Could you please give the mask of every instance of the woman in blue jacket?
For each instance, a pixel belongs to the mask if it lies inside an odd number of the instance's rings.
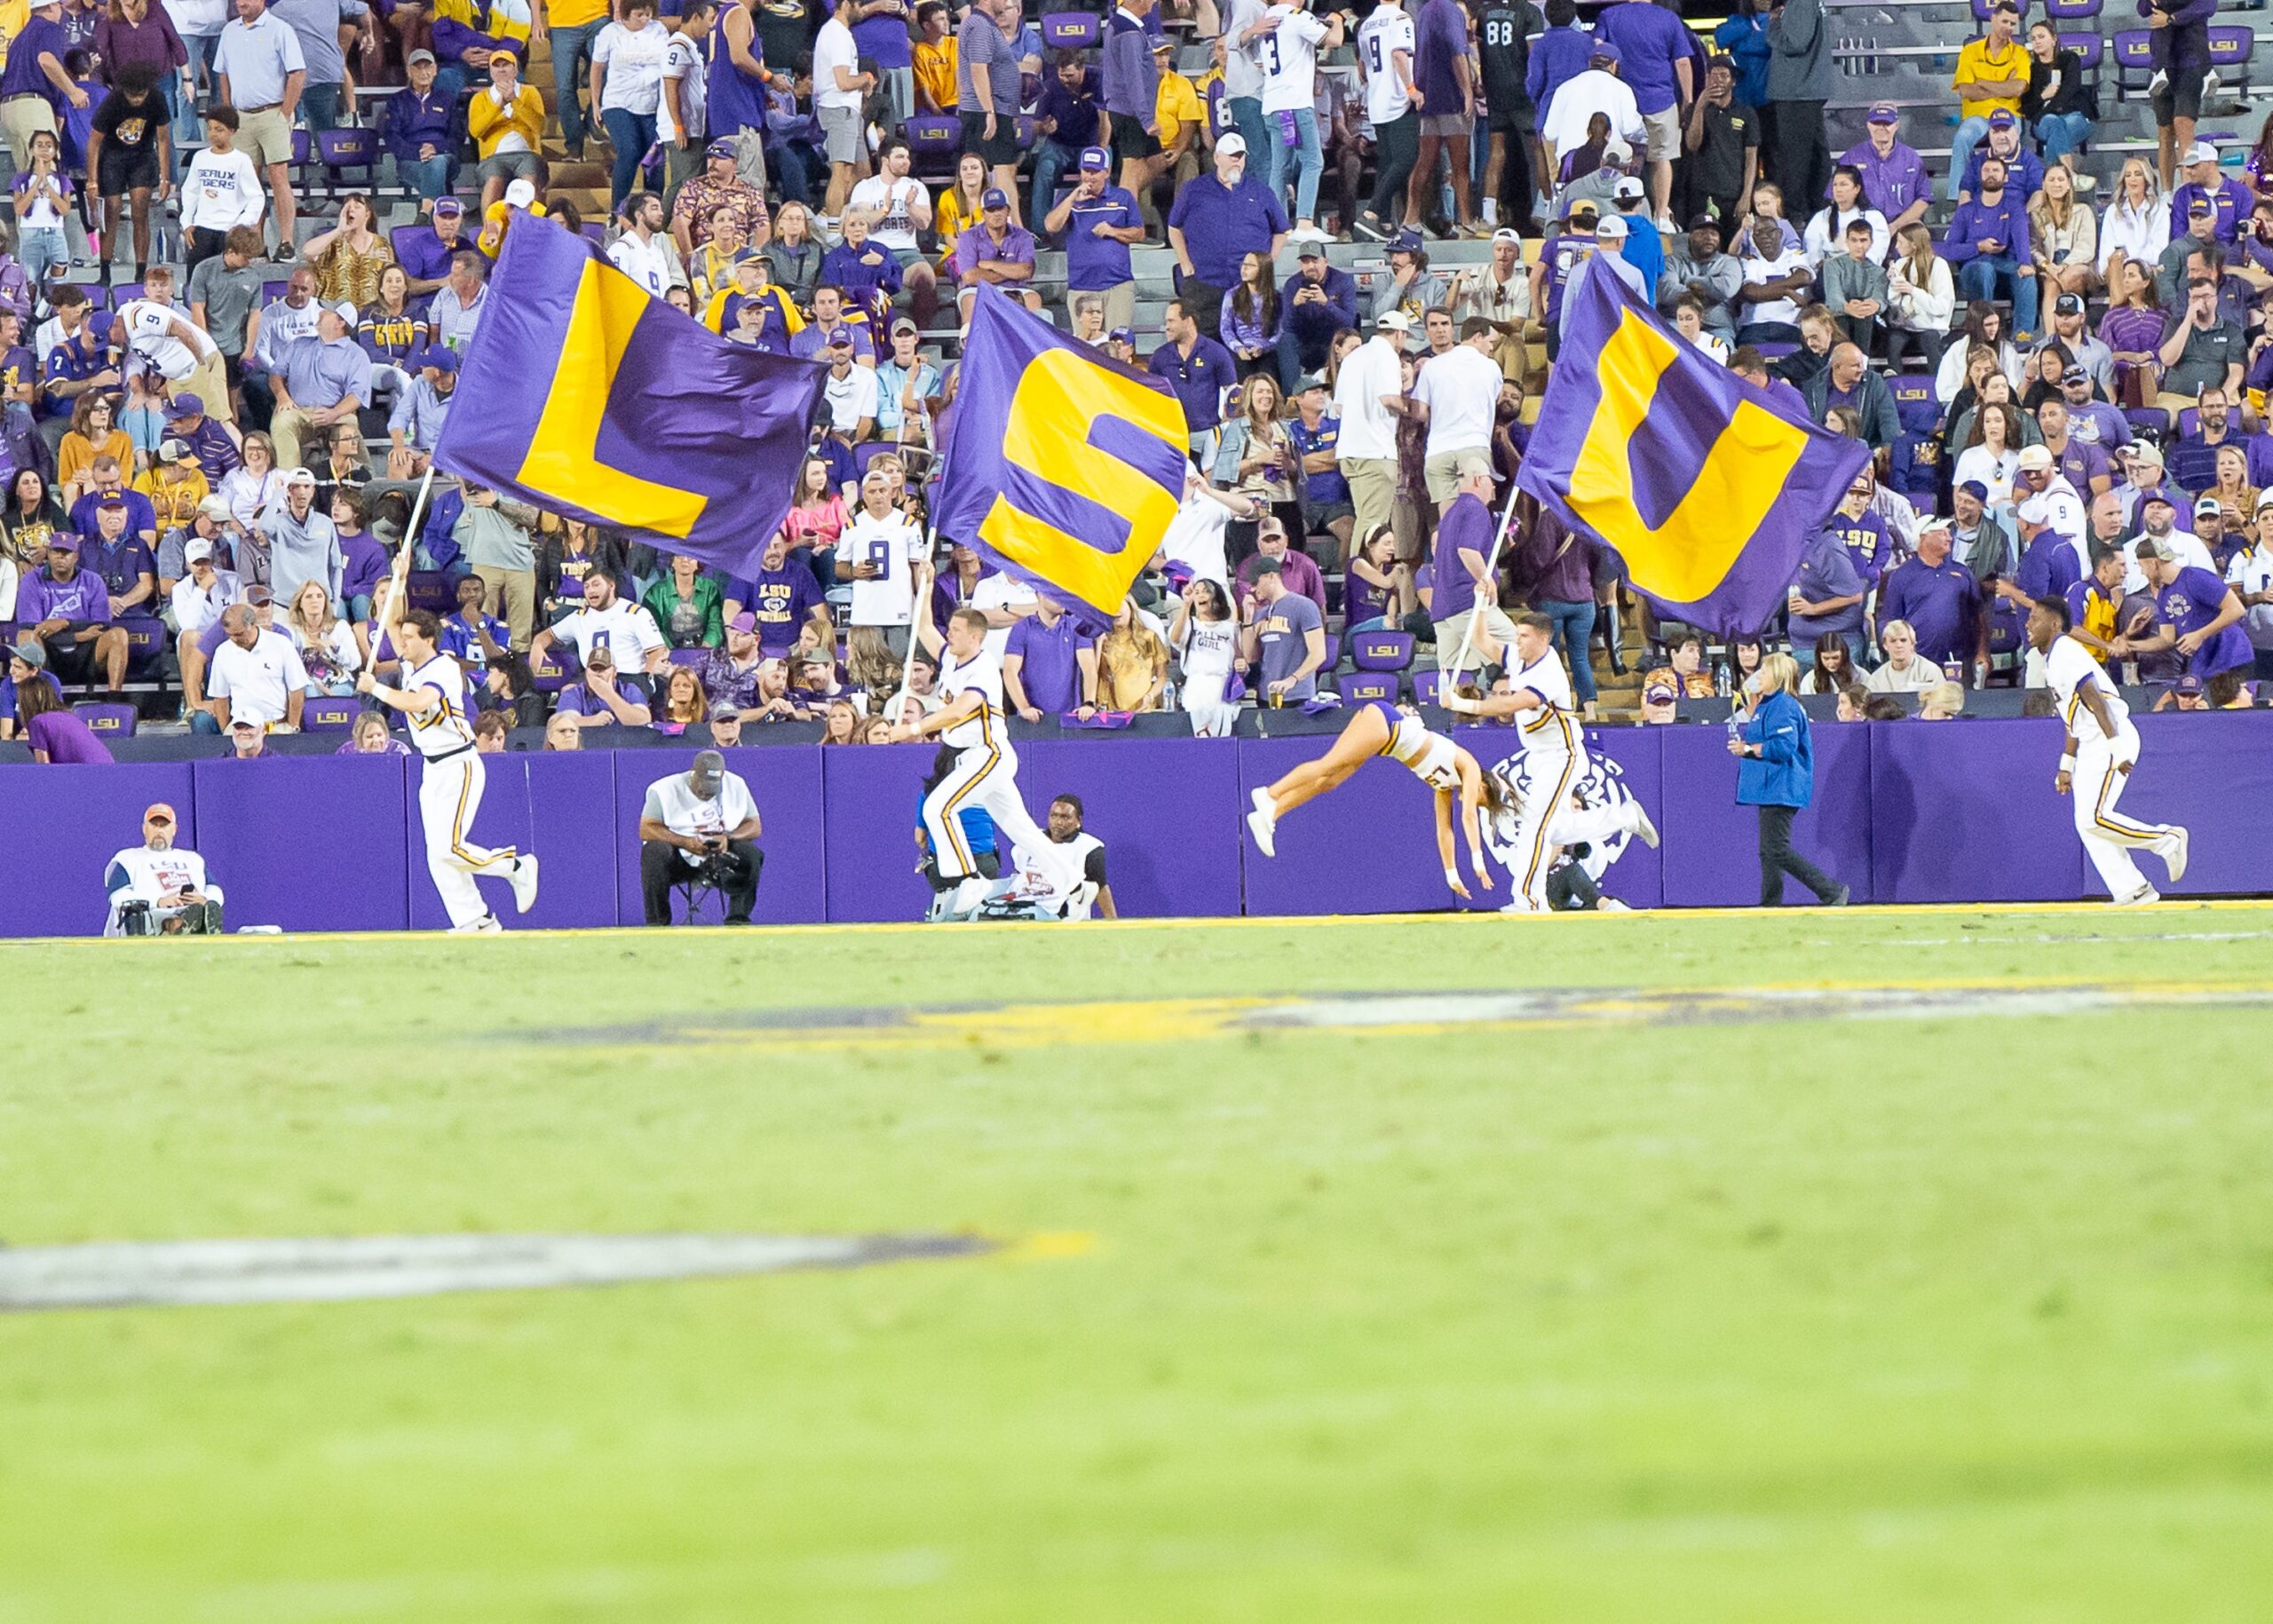
[[[1740,730],[1732,725],[1728,749],[1740,759],[1737,802],[1758,807],[1762,907],[1780,906],[1786,874],[1800,880],[1826,906],[1845,906],[1849,891],[1789,847],[1790,832],[1796,812],[1810,804],[1812,790],[1812,755],[1809,718],[1794,695],[1799,670],[1792,657],[1778,654],[1764,659],[1746,688],[1747,714]]]

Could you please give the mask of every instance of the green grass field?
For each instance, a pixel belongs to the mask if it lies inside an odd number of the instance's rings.
[[[2142,913],[2011,909],[759,932],[6,945],[15,1061],[0,1082],[0,1240],[13,1247],[92,1240],[488,1232],[981,1232],[1009,1243],[987,1256],[745,1278],[321,1303],[0,1313],[0,1620],[2263,1620],[2273,1602],[2273,908],[2166,907]],[[1553,1019],[1307,1030],[1191,999],[1523,987],[1643,989]],[[826,1011],[994,1002],[1135,1005],[915,1020],[862,1034]],[[1819,986],[1848,992],[1826,1005],[1653,994]],[[2111,988],[1975,1012],[1971,986]],[[814,1029],[741,1025],[766,1010],[821,1011]],[[1900,986],[1958,989],[1907,1013]]]

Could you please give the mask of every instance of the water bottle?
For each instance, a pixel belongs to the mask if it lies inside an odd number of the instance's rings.
[[[1715,677],[1715,693],[1723,697],[1730,696],[1732,690],[1732,679],[1730,665],[1724,662],[1716,668]]]
[[[1728,740],[1731,745],[1740,746],[1743,742],[1743,725],[1738,715],[1732,713],[1725,725]]]

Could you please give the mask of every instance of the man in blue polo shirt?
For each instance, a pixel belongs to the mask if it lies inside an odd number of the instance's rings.
[[[398,259],[409,281],[408,293],[421,297],[439,290],[448,279],[453,254],[474,245],[461,235],[463,220],[463,205],[459,200],[447,195],[435,200],[431,222],[404,232],[393,244]]]
[[[1042,220],[1045,232],[1063,237],[1065,250],[1069,294],[1097,294],[1104,302],[1106,330],[1133,323],[1136,290],[1129,247],[1145,235],[1137,198],[1128,189],[1110,183],[1110,156],[1103,147],[1091,146],[1080,152],[1078,186],[1048,210]]]
[[[1879,102],[1868,109],[1865,140],[1841,154],[1837,163],[1860,170],[1865,201],[1885,217],[1890,234],[1922,218],[1931,201],[1931,182],[1922,156],[1898,139],[1901,113],[1892,102]]]
[[[1011,710],[1032,723],[1069,713],[1085,720],[1093,714],[1097,667],[1094,642],[1053,598],[1037,593],[1035,614],[1019,619],[1010,630],[1002,655],[1002,670],[1005,698]]]
[[[1211,459],[1224,391],[1238,382],[1237,366],[1228,349],[1202,331],[1188,297],[1169,302],[1163,321],[1166,342],[1149,357],[1145,369],[1164,380],[1183,404],[1193,450]]]
[[[1879,594],[1879,625],[1898,619],[1908,622],[1915,632],[1918,656],[1947,669],[1952,663],[1974,672],[1976,686],[1985,675],[1987,663],[1987,622],[1981,613],[1983,594],[1973,571],[1951,558],[1951,536],[1946,523],[1934,523],[1920,530],[1917,554],[1885,577]]]
[[[1247,156],[1245,138],[1230,131],[1218,139],[1214,154],[1215,173],[1192,179],[1180,187],[1168,223],[1168,238],[1179,266],[1178,289],[1202,333],[1212,341],[1218,337],[1223,297],[1236,282],[1244,255],[1256,252],[1274,263],[1289,229],[1288,217],[1267,185],[1246,175]]]
[[[1324,369],[1332,337],[1339,330],[1359,329],[1357,284],[1350,273],[1328,264],[1323,235],[1301,236],[1297,242],[1298,270],[1285,282],[1280,297],[1282,319],[1278,351],[1281,383],[1289,386],[1301,373]]]

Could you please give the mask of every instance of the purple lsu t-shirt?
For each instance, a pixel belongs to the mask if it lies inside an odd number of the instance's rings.
[[[1416,38],[1416,82],[1423,94],[1425,116],[1457,115],[1461,104],[1459,82],[1453,65],[1467,54],[1468,42],[1465,15],[1456,0],[1425,0],[1418,13]]]
[[[78,717],[67,711],[47,711],[32,718],[26,728],[28,741],[32,749],[45,752],[51,764],[105,764],[113,763],[115,757]]]
[[[2173,625],[2180,636],[2205,628],[2217,617],[2229,587],[2217,574],[2190,566],[2155,593],[2158,618]],[[2253,664],[2253,654],[2243,625],[2236,623],[2206,638],[2188,661],[2187,674],[2206,678],[2223,671]]]

